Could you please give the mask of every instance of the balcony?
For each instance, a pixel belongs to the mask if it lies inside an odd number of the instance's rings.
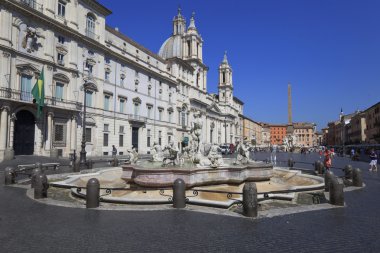
[[[139,115],[132,114],[128,114],[128,119],[134,121],[145,122],[143,123],[147,122],[147,118]]]
[[[71,110],[80,111],[82,108],[82,104],[78,102],[64,99],[53,97],[45,97],[45,105],[47,106],[54,107],[67,110]]]
[[[33,97],[30,91],[24,91],[16,90],[9,88],[2,88],[4,87],[0,88],[0,98],[4,98],[10,100],[27,102],[31,102],[33,101]]]
[[[27,103],[31,104],[33,100],[33,96],[30,91],[22,91],[9,88],[2,88],[4,87],[0,88],[0,99],[4,99],[12,101]],[[54,107],[62,109],[79,111],[82,107],[82,104],[78,102],[69,100],[52,97],[47,96],[46,98],[45,96],[45,106]]]
[[[28,7],[38,11],[43,12],[43,5],[36,2],[38,1],[34,0],[15,0],[15,1],[20,3]]]
[[[147,122],[147,118],[139,115],[131,114],[127,114],[129,122],[133,125],[138,126],[142,126],[146,124]]]
[[[99,39],[99,35],[95,34],[93,30],[89,29],[86,28],[85,31],[86,36],[90,38],[98,41]]]

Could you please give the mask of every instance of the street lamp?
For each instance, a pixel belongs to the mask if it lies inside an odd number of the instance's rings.
[[[227,144],[227,129],[226,116],[224,119],[225,134],[225,144]]]
[[[90,90],[96,92],[98,91],[96,85],[88,80],[85,80],[85,82],[81,88],[82,88],[84,95],[83,113],[82,118],[82,138],[80,156],[80,164],[79,169],[82,170],[86,168],[86,152],[85,148],[86,138],[86,92]]]

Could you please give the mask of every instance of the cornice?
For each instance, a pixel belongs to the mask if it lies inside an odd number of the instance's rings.
[[[151,69],[144,66],[140,65],[133,60],[125,57],[111,50],[106,46],[80,33],[72,28],[65,25],[56,20],[45,15],[41,12],[33,9],[28,8],[22,4],[11,0],[4,0],[4,5],[8,7],[13,10],[18,11],[25,14],[25,15],[32,16],[35,20],[39,20],[44,26],[48,26],[53,28],[50,30],[56,31],[62,34],[68,35],[74,40],[78,43],[86,44],[87,47],[96,50],[113,57],[123,63],[127,63],[143,70],[146,72],[153,74],[160,77],[162,79],[175,84],[175,81],[158,73],[163,71],[153,66],[154,69],[157,69],[157,72],[153,71]],[[13,49],[14,52],[19,52],[17,51]]]

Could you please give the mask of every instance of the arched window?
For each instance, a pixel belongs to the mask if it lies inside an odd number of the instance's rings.
[[[89,13],[86,18],[86,35],[92,38],[95,38],[95,17],[90,13]]]

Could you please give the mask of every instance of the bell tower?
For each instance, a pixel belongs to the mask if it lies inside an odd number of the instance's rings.
[[[195,14],[193,11],[190,21],[190,23],[187,29],[186,36],[184,40],[184,52],[185,60],[197,60],[202,63],[203,55],[202,49],[203,47],[203,41],[195,25]]]
[[[220,65],[219,68],[219,82],[218,86],[219,94],[219,101],[222,102],[228,103],[232,102],[233,98],[233,88],[232,73],[232,69],[228,62],[227,56],[227,52],[225,52],[223,60]]]
[[[178,14],[173,19],[173,35],[181,35],[185,33],[186,24],[186,20],[185,19],[182,15],[181,13],[181,9],[179,6],[178,10]]]

